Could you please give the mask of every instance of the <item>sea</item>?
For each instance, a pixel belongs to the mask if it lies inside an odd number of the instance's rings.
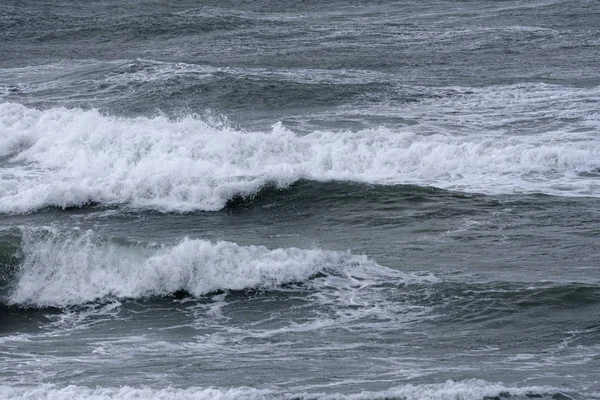
[[[212,399],[365,400],[567,400],[600,399],[600,2],[596,0],[177,0],[0,0],[0,400],[172,400]]]

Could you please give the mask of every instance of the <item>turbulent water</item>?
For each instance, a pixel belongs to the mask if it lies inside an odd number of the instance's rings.
[[[0,399],[529,399],[600,399],[600,3],[596,0],[316,1],[129,1],[3,0],[0,12]]]

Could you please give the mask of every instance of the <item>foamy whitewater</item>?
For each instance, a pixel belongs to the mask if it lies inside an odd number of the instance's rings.
[[[0,9],[0,400],[218,399],[571,400],[600,399],[600,38],[600,4],[597,0],[341,1],[161,1],[3,0]]]

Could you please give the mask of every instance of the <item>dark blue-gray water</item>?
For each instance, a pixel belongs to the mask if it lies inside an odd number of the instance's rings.
[[[600,4],[597,0],[336,1],[119,1],[3,0],[0,9],[0,399],[529,399],[600,399]]]

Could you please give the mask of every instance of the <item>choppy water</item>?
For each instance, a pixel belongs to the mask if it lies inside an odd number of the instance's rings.
[[[500,1],[204,2],[28,1],[4,0],[0,16],[0,399],[201,399],[205,398],[296,399],[583,399],[600,398],[600,4],[596,1]]]

